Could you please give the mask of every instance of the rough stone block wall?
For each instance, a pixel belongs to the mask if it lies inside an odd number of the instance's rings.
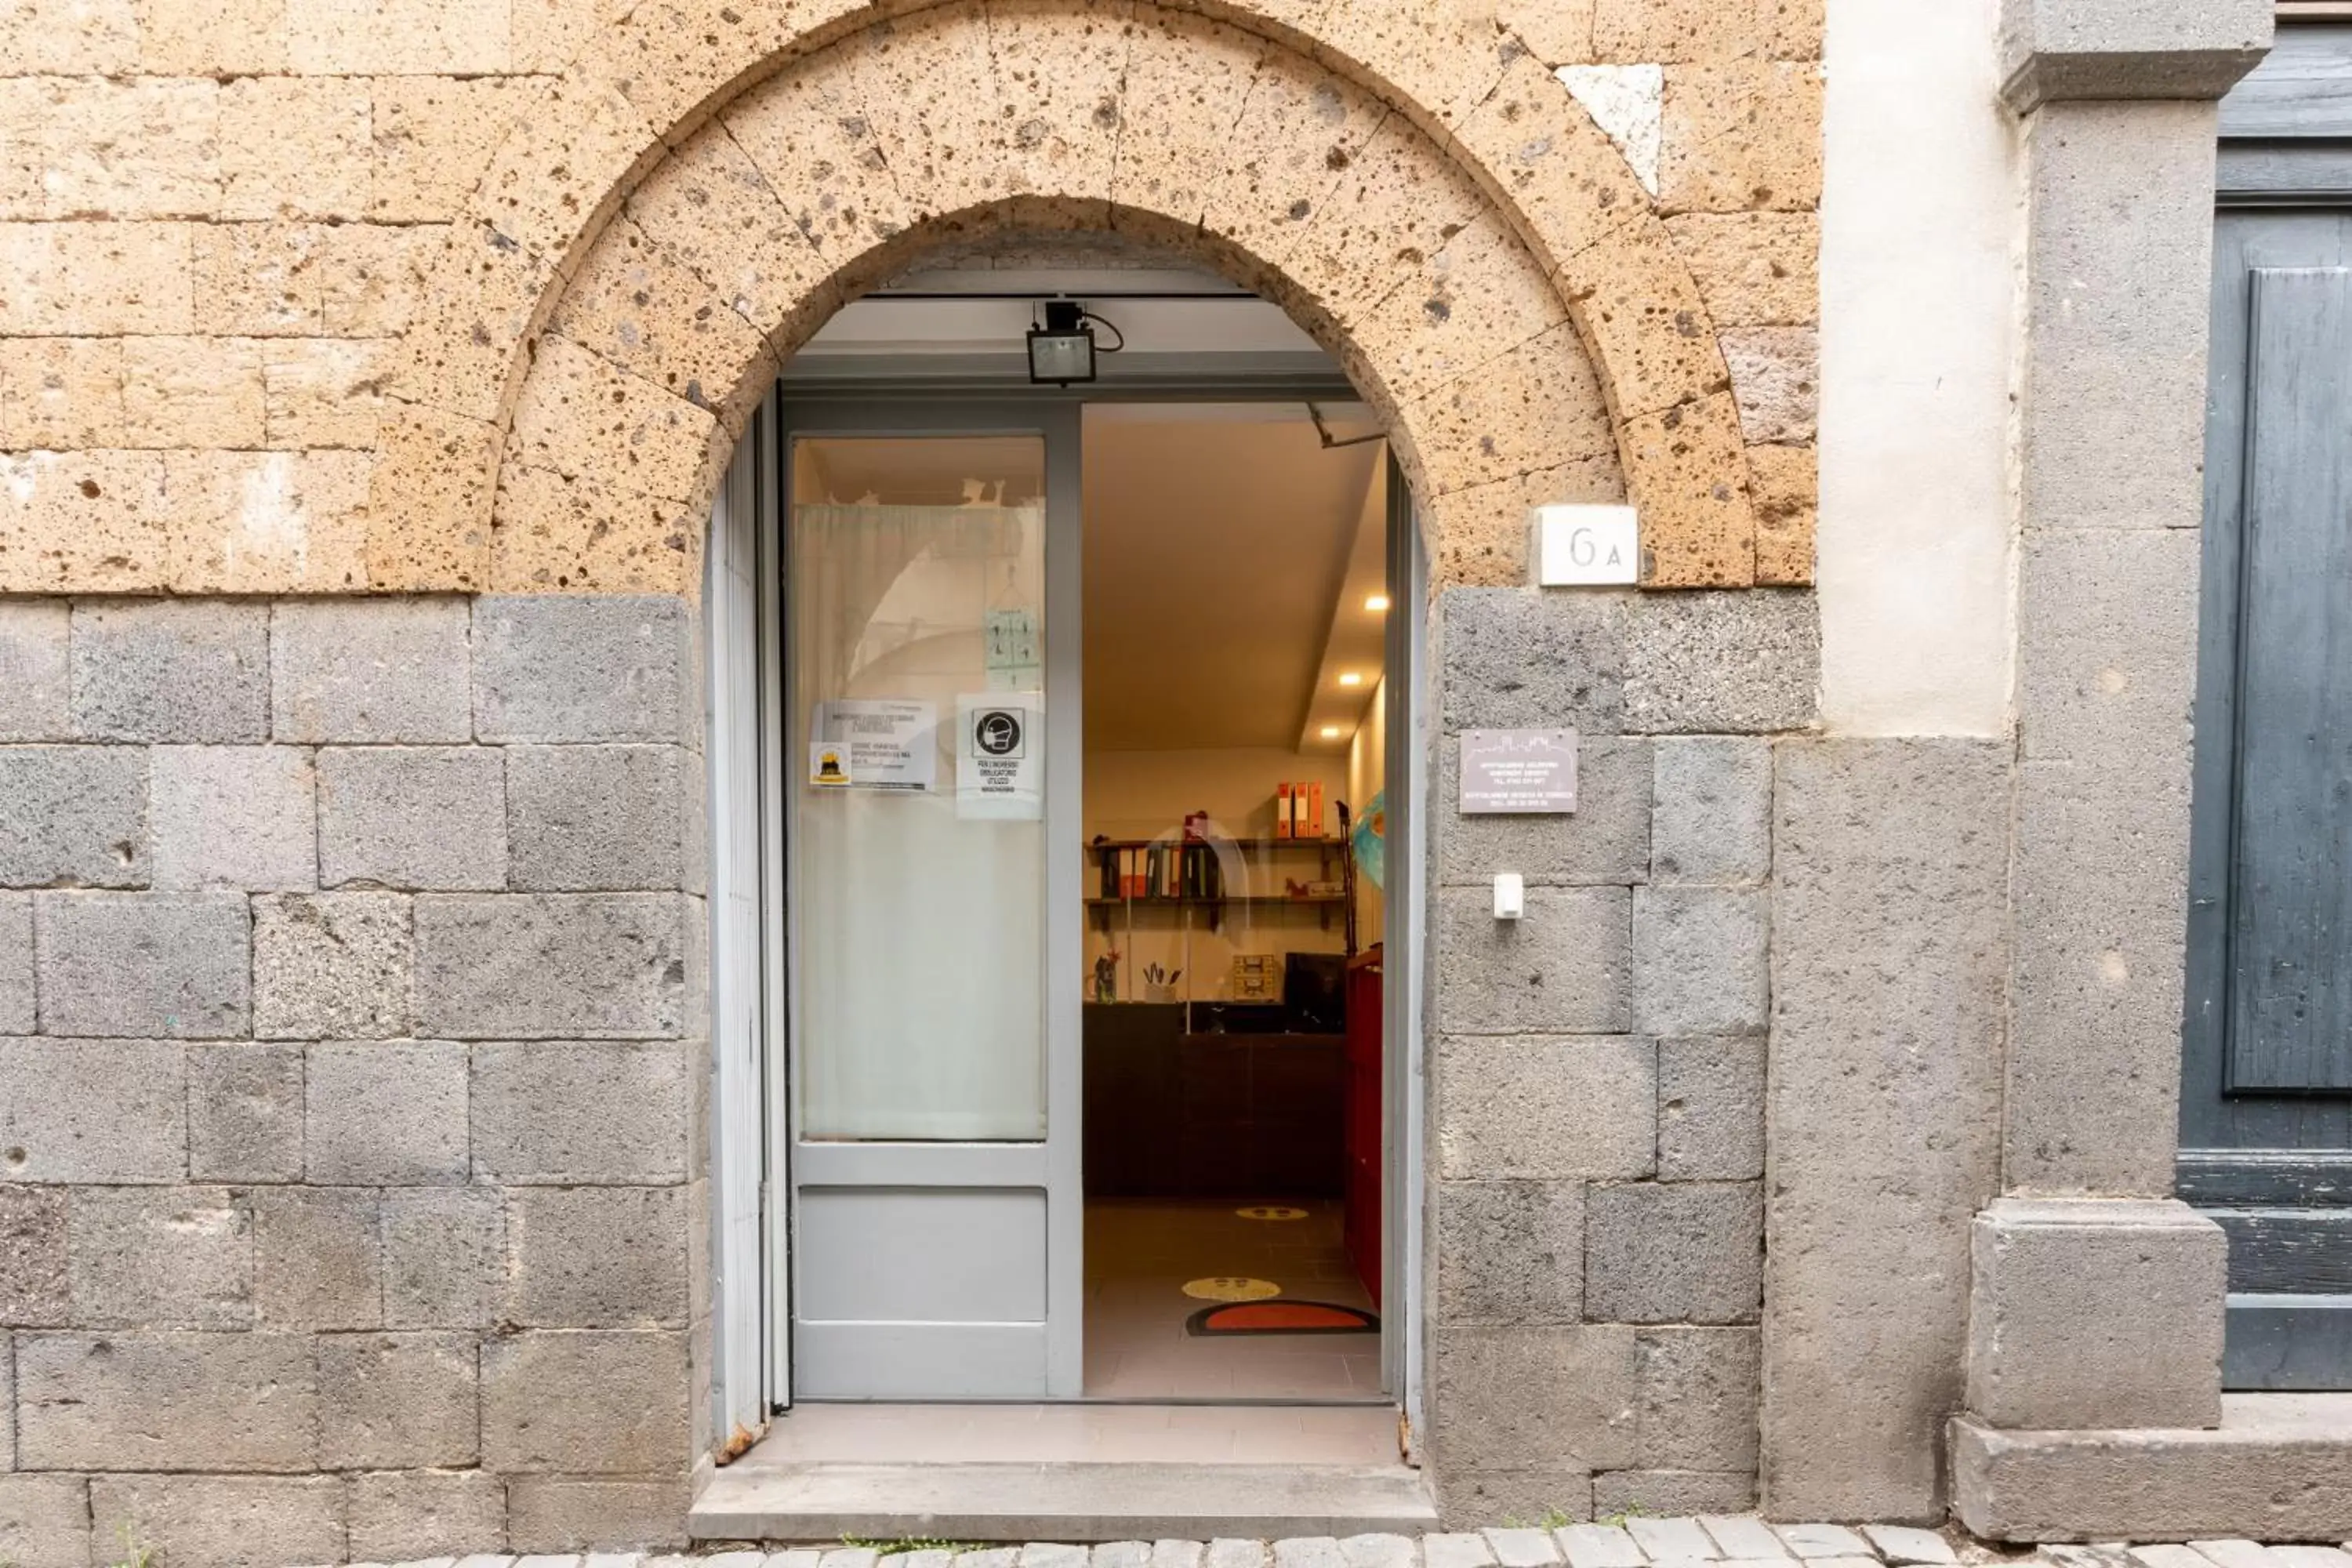
[[[0,1449],[0,1556],[23,1568],[114,1560],[125,1528],[181,1563],[403,1560],[470,1542],[529,1551],[674,1534],[704,1423],[689,1366],[705,1334],[700,684],[688,608],[674,598],[14,601],[0,605],[0,1321],[13,1448]]]
[[[1432,1440],[1444,1507],[1459,1518],[1742,1510],[1757,1501],[1759,1378],[1774,736],[1812,722],[1817,630],[1809,594],[1676,595],[1458,589],[1440,600],[1438,762],[1430,816],[1433,864],[1430,1338]],[[1465,817],[1449,797],[1464,730],[1571,723],[1582,736],[1579,811],[1564,817]],[[1489,882],[1507,869],[1527,878],[1527,915],[1516,923],[1492,918]]]

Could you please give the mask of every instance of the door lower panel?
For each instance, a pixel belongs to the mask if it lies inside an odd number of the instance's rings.
[[[796,1397],[805,1400],[1036,1400],[1047,1394],[1047,1331],[1045,1323],[821,1321],[803,1317],[795,1327]]]

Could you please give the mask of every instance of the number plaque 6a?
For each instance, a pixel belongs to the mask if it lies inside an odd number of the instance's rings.
[[[1601,504],[1557,504],[1535,508],[1539,584],[1546,586],[1634,584],[1639,576],[1638,529],[1633,506]]]

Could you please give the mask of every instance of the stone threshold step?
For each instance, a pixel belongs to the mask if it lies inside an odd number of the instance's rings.
[[[2233,1537],[2273,1542],[2337,1542],[2352,1535],[2352,1393],[2226,1394],[2219,1428],[2026,1431],[1994,1428],[1966,1416],[1954,1419],[1950,1430],[1956,1513],[1979,1536],[2017,1542],[2179,1541]]]
[[[1436,1528],[1436,1511],[1420,1471],[1402,1466],[1080,1463],[833,1463],[729,1468],[717,1471],[694,1501],[688,1516],[688,1533],[696,1540],[801,1542],[916,1538],[994,1542],[1089,1542],[1225,1537],[1270,1538],[1423,1531]]]

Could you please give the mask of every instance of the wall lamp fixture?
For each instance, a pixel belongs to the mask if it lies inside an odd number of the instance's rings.
[[[1102,353],[1116,353],[1125,346],[1123,336],[1114,323],[1092,313],[1079,301],[1057,299],[1043,301],[1044,324],[1033,326],[1026,334],[1030,383],[1066,386],[1074,383],[1091,383],[1097,379],[1097,347],[1092,326],[1097,323],[1109,331],[1115,341],[1100,349]]]

